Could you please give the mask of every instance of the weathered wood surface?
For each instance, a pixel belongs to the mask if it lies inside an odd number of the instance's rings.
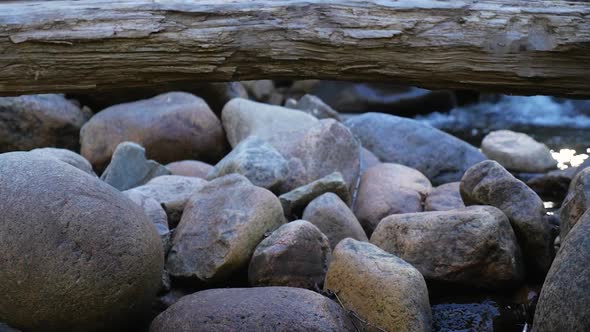
[[[120,1],[87,0],[79,1],[0,1],[0,95],[51,92],[69,92],[104,88],[141,86],[193,80],[218,81],[270,78],[294,79],[301,78],[402,82],[429,88],[465,88],[529,94],[548,94],[590,97],[590,3],[553,0],[516,1],[512,0],[447,1],[425,0],[291,0],[151,0],[134,0]]]

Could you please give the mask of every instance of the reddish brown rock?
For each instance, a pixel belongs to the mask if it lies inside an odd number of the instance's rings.
[[[212,165],[200,161],[192,160],[183,160],[181,161],[173,162],[166,165],[167,168],[171,171],[172,175],[176,175],[193,177],[197,177],[202,179],[206,179],[208,173],[213,169]]]

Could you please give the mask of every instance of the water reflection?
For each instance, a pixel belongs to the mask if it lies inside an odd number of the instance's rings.
[[[582,153],[578,155],[576,150],[565,148],[567,149],[561,149],[558,151],[551,150],[552,157],[558,161],[558,168],[563,170],[571,167],[576,167],[580,165],[588,158],[588,154]],[[586,149],[586,153],[590,153],[590,149]]]

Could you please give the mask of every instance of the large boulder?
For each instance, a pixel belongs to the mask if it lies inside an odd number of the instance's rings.
[[[200,98],[188,93],[176,92],[170,92],[148,99],[111,106],[92,117],[83,127],[80,132],[81,150],[82,155],[89,160],[96,169],[103,169],[106,165],[118,144],[125,141],[132,141],[141,145],[147,150],[147,157],[162,163],[167,163],[178,160],[193,159],[215,162],[221,158],[227,150],[227,145],[222,127],[218,119],[205,102]]]
[[[48,147],[46,148],[39,148],[28,151],[31,153],[37,154],[41,156],[51,157],[61,161],[69,164],[91,175],[96,176],[89,161],[77,153],[67,149],[55,148]]]
[[[539,196],[523,182],[517,179],[495,161],[487,160],[473,166],[464,174],[460,187],[461,195],[466,205],[480,204],[494,206],[503,211],[509,219],[523,251],[526,264],[535,271],[542,274],[546,273],[550,266],[553,258],[553,241],[543,202]]]
[[[472,206],[466,208],[454,210],[392,215],[383,219],[371,237],[371,242],[388,252],[403,259],[418,269],[427,280],[442,283],[499,289],[517,284],[524,279],[524,268],[519,246],[507,217],[499,209],[489,206]]]
[[[165,165],[170,171],[172,175],[188,176],[192,177],[196,177],[206,179],[208,173],[213,169],[212,165],[200,161],[192,160],[182,160],[174,162]]]
[[[567,195],[562,204],[559,214],[561,223],[560,224],[560,235],[561,239],[564,239],[573,227],[590,206],[590,168],[586,168],[576,175],[572,181]]]
[[[348,238],[341,241],[335,248],[325,281],[324,288],[334,293],[346,309],[353,311],[370,325],[385,331],[431,331],[431,309],[429,303],[428,292],[425,281],[420,272],[403,260],[386,252],[370,243],[362,242]]]
[[[28,331],[66,331],[125,330],[130,326],[137,326],[137,319],[147,313],[159,287],[164,258],[161,242],[152,224],[141,208],[115,189],[83,171],[54,159],[27,153],[16,152],[0,155],[0,247],[2,251],[0,258],[0,319],[12,326]]]
[[[229,174],[236,173],[243,175],[255,185],[261,187],[271,190],[276,190],[286,178],[288,173],[288,165],[286,160],[274,147],[265,141],[255,136],[249,136],[234,147],[234,149],[227,155],[208,173],[207,178],[209,180]]]
[[[250,262],[248,270],[248,278],[251,285],[256,286],[285,286],[314,289],[318,289],[323,283],[331,254],[331,249],[328,239],[317,227],[305,220],[297,220],[283,225],[276,230],[268,237],[258,244]]]
[[[433,189],[428,195],[425,200],[424,205],[424,211],[443,211],[462,208],[466,206],[465,205],[461,197],[460,190],[460,182],[452,182],[445,184],[441,185]]]
[[[248,265],[250,259],[256,247],[264,237],[265,233],[273,231],[284,222],[283,211],[279,201],[269,190],[252,185],[243,175],[231,174],[211,181],[190,197],[173,237],[172,247],[168,256],[167,269],[173,277],[188,279],[197,283],[213,283],[224,280],[234,272]]]
[[[222,115],[223,124],[230,143],[235,146],[247,137],[254,135],[270,143],[289,163],[289,172],[288,176],[279,189],[279,193],[286,192],[337,171],[341,173],[350,189],[355,186],[360,166],[360,145],[348,128],[333,119],[319,120],[305,113],[282,107],[267,105],[241,99],[234,99],[225,106]]]
[[[535,313],[533,330],[537,332],[570,331],[590,331],[590,316],[587,311],[590,306],[590,270],[587,265],[590,259],[590,212],[586,212],[571,230],[565,239],[562,239],[562,245],[549,271],[542,288]]]
[[[221,331],[235,331],[252,332],[263,331],[286,332],[339,332],[356,331],[346,312],[335,302],[321,295],[306,289],[286,287],[256,287],[254,288],[240,288],[212,289],[198,292],[184,297],[158,316],[151,324],[150,332],[164,332],[185,331],[198,332]]]
[[[382,161],[401,164],[418,170],[429,178],[432,183],[436,185],[460,180],[464,172],[470,167],[486,158],[476,148],[461,140],[432,127],[414,120],[381,113],[368,113],[348,119],[345,123],[361,141],[363,146],[372,152]]]
[[[132,142],[123,142],[118,145],[113,154],[111,161],[101,176],[101,180],[122,191],[136,187],[144,184],[156,177],[171,174],[168,169],[157,162],[152,160],[147,160],[145,153],[145,149],[141,146]]]
[[[15,97],[0,97],[0,152],[5,152],[17,150],[28,150],[41,147],[57,147],[78,150],[80,129],[90,117],[90,113],[84,111],[61,95],[54,94],[26,95]]]
[[[525,134],[506,130],[493,131],[484,137],[481,146],[482,152],[489,158],[496,161],[507,169],[520,172],[538,173],[542,173],[557,167],[557,161],[552,156],[549,148],[545,145],[536,141],[531,137]]]
[[[361,241],[369,241],[361,225],[353,213],[340,197],[333,193],[329,192],[317,197],[310,202],[304,210],[302,219],[310,222],[319,228],[321,232],[327,236],[330,242],[331,249],[333,248],[342,240],[349,237]]]
[[[432,188],[430,181],[423,174],[416,170],[399,164],[387,163],[380,163],[366,170],[361,177],[360,183],[357,194],[357,199],[354,206],[354,212],[367,234],[371,234],[383,218],[393,214],[417,212],[423,211],[424,200]]]

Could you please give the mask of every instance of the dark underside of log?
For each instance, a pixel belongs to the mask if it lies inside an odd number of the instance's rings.
[[[77,91],[134,87],[194,81],[228,81],[252,79],[297,79],[310,78],[367,81],[385,81],[410,84],[432,89],[443,88],[472,89],[521,94],[546,94],[576,97],[590,97],[590,3],[552,0],[522,1],[503,0],[491,1],[379,0],[239,1],[217,0],[192,1],[176,0],[163,1],[153,0],[110,1],[89,0],[85,1],[0,1],[0,95]]]

